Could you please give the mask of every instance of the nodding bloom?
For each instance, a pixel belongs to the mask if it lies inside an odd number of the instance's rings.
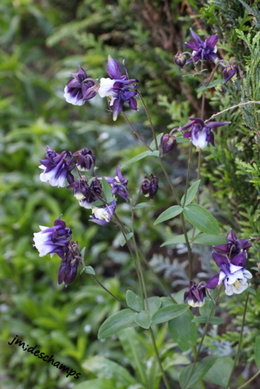
[[[209,36],[204,42],[192,29],[190,29],[191,35],[193,39],[193,40],[189,42],[185,42],[186,47],[194,51],[192,53],[192,58],[187,61],[187,63],[196,62],[200,61],[201,60],[208,60],[212,62],[214,62],[219,59],[218,55],[215,53],[217,53],[217,49],[216,45],[218,40],[218,35],[213,35]]]
[[[48,254],[57,254],[60,258],[64,258],[68,251],[72,232],[70,228],[67,228],[65,222],[58,218],[55,221],[53,227],[40,226],[40,232],[34,233],[33,242],[34,240],[34,245],[38,251],[40,257],[44,256]]]
[[[197,283],[192,281],[191,280],[189,289],[184,294],[184,301],[188,304],[193,307],[200,307],[204,304],[206,295],[206,290],[205,283],[201,283],[197,284]]]
[[[246,263],[247,257],[247,250],[252,246],[250,242],[248,240],[244,239],[238,239],[236,235],[232,229],[227,235],[227,242],[228,243],[219,245],[213,246],[213,250],[220,254],[226,255],[234,260],[235,260],[237,265],[242,266]]]
[[[81,106],[88,100],[92,99],[97,93],[98,86],[96,85],[95,80],[91,79],[83,68],[79,67],[77,71],[72,74],[72,78],[67,84],[64,89],[64,97],[66,101],[71,104]]]
[[[39,167],[44,170],[40,175],[40,180],[43,182],[48,182],[51,186],[64,187],[69,183],[71,183],[75,180],[71,172],[75,166],[71,152],[65,151],[58,153],[55,151],[48,147],[46,154],[45,159],[40,160],[41,164]]]
[[[135,97],[137,94],[137,79],[129,79],[127,71],[124,65],[124,70],[125,74],[122,74],[121,69],[119,64],[116,60],[109,56],[107,64],[107,72],[110,78],[101,78],[100,81],[99,93],[100,97],[109,97],[110,101],[109,104],[113,113],[113,120],[115,121],[122,110],[124,103],[128,103],[129,107],[133,110],[137,110],[137,103]]]
[[[80,264],[81,260],[81,254],[77,242],[72,241],[69,244],[68,250],[65,255],[61,262],[58,273],[58,282],[59,284],[63,283],[66,285],[70,284],[75,278],[77,274],[78,265]]]
[[[124,199],[124,200],[128,200],[129,196],[127,187],[128,181],[123,175],[120,169],[121,168],[116,168],[116,176],[114,177],[105,177],[106,181],[111,185],[112,190],[112,194],[117,195],[118,195]]]
[[[76,166],[80,171],[84,171],[89,170],[95,165],[95,156],[91,150],[87,148],[85,148],[73,153],[73,155],[76,160]]]
[[[106,206],[101,208],[97,207],[92,207],[92,212],[93,216],[90,217],[90,221],[103,226],[107,224],[111,221],[116,208],[116,202],[115,200]]]
[[[189,129],[183,135],[183,137],[188,138],[190,139],[194,146],[198,147],[198,148],[202,149],[206,147],[210,144],[214,145],[214,135],[212,131],[213,128],[215,128],[226,125],[232,123],[230,122],[205,122],[201,119],[197,118],[189,118],[190,122],[180,128],[179,131],[185,130]]]
[[[182,68],[185,64],[186,64],[187,60],[185,53],[179,52],[174,56],[174,63],[180,67]]]
[[[236,65],[232,65],[230,64],[226,66],[225,67],[223,71],[224,81],[227,82],[235,75],[239,76],[239,67]]]
[[[163,153],[164,154],[168,153],[169,152],[173,149],[176,144],[176,138],[172,135],[168,133],[162,136],[160,142],[160,146]]]
[[[92,207],[92,203],[100,199],[102,192],[102,186],[100,181],[98,178],[94,178],[89,185],[85,180],[79,180],[73,188],[74,192],[74,196],[79,200],[80,207],[81,206],[87,209],[91,209]]]
[[[145,176],[145,177],[141,185],[141,190],[145,197],[153,198],[157,192],[158,188],[158,178],[152,174],[149,176]]]

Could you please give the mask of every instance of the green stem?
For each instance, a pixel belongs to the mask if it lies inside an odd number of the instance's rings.
[[[149,330],[150,332],[152,341],[156,356],[159,367],[161,371],[162,376],[166,389],[170,389],[170,386],[163,368],[160,357],[159,352],[157,347],[155,338],[154,333],[151,327]]]
[[[226,110],[223,110],[217,113],[212,115],[210,118],[205,121],[206,123],[211,120],[220,115],[230,110],[243,106],[251,104],[260,104],[260,101],[250,101],[246,102],[242,102],[240,103],[225,109]]]
[[[258,370],[258,372],[254,375],[247,381],[245,383],[238,387],[238,389],[242,389],[248,385],[250,383],[260,374],[260,370]]]
[[[243,315],[242,319],[242,323],[240,333],[239,343],[238,348],[234,362],[233,368],[227,385],[226,388],[230,388],[230,383],[233,372],[238,363],[240,355],[243,339],[244,325],[245,327],[246,314],[248,305],[249,297],[249,292],[247,292],[247,294],[244,307]]]
[[[127,116],[123,111],[122,114],[122,115],[127,123],[131,129],[131,130],[138,140],[143,144],[151,151],[153,151],[152,149],[146,142],[134,127],[130,121]]]
[[[95,275],[92,275],[93,278],[100,287],[104,289],[107,293],[120,303],[122,305],[124,305],[124,302],[123,302],[108,289],[101,283]]]
[[[156,150],[160,149],[159,148],[159,147],[156,135],[155,129],[152,122],[151,117],[148,110],[143,98],[140,92],[138,92],[138,94],[139,96],[145,111],[146,115],[148,119],[153,136],[155,142]]]

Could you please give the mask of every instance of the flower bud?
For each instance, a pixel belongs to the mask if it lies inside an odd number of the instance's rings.
[[[168,133],[166,134],[165,134],[161,137],[160,146],[163,153],[164,154],[165,154],[171,151],[175,145],[176,143],[176,138],[172,135]]]
[[[180,67],[182,68],[186,63],[187,59],[186,60],[186,55],[184,53],[180,52],[178,52],[174,57],[174,63]]]
[[[74,153],[73,156],[76,157],[76,164],[77,168],[81,171],[85,171],[91,169],[91,167],[94,167],[95,163],[95,156],[91,150],[87,148],[84,148]]]
[[[149,198],[153,198],[156,193],[158,189],[158,178],[152,174],[149,176],[145,176],[145,177],[141,185],[141,189],[144,196]]]
[[[237,65],[228,65],[224,68],[223,73],[223,74],[225,82],[227,82],[232,78],[233,78],[234,75],[239,75],[239,69]]]

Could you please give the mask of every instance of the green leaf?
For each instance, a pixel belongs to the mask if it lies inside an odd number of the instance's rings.
[[[204,378],[205,380],[215,384],[221,387],[226,388],[228,384],[233,368],[234,362],[232,358],[228,357],[220,357],[222,358],[217,358],[212,367],[211,366]]]
[[[103,193],[107,203],[111,203],[112,202],[114,198],[112,192],[112,190],[110,184],[104,179],[106,178],[102,178],[102,187]]]
[[[186,199],[184,194],[181,199],[181,204],[183,207],[186,206],[192,202],[195,197],[199,187],[200,183],[201,180],[198,180],[191,184],[192,185],[188,188],[187,192]],[[184,199],[185,199],[185,203],[184,204]]]
[[[184,208],[184,216],[186,220],[201,231],[206,233],[213,234],[219,234],[219,226],[218,222],[211,213],[201,206],[196,204],[191,204]]]
[[[201,324],[204,323],[209,323],[213,325],[219,325],[224,323],[224,320],[222,318],[216,317],[212,317],[209,319],[206,317],[195,317],[193,320],[193,322]]]
[[[85,273],[92,275],[95,275],[96,274],[94,268],[91,266],[85,266],[84,269]]]
[[[169,245],[179,244],[186,243],[186,242],[184,234],[179,234],[181,235],[173,235],[173,237],[164,242],[161,246],[162,247]],[[192,229],[191,229],[187,234],[190,241],[193,234],[193,229]]]
[[[114,389],[115,387],[115,381],[114,381],[110,379],[92,379],[94,380],[90,380],[84,381],[77,385],[73,386],[74,389]]]
[[[173,319],[181,315],[186,312],[189,308],[190,307],[186,304],[180,304],[176,305],[173,304],[162,307],[159,310],[154,316],[153,315],[152,322],[157,324],[165,322]]]
[[[127,290],[126,295],[126,302],[128,306],[138,312],[140,312],[143,308],[143,306],[141,298],[136,294],[132,291],[131,290]]]
[[[173,339],[179,346],[184,352],[189,349],[196,344],[198,336],[197,325],[193,321],[193,315],[190,310],[186,310],[183,314],[175,318],[169,322],[169,331]]]
[[[178,205],[175,205],[170,207],[160,214],[158,218],[155,220],[154,225],[156,225],[165,221],[173,218],[183,212],[183,208],[182,207]]]
[[[226,236],[225,234],[211,235],[205,233],[201,233],[194,238],[193,243],[197,244],[214,245],[224,244],[226,241]]]
[[[220,85],[224,84],[224,80],[216,80],[210,83],[210,84],[206,86],[202,86],[197,89],[197,92],[204,92],[204,91],[215,87]]]
[[[180,384],[182,389],[187,389],[191,388],[199,381],[201,381],[207,372],[215,362],[217,358],[218,357],[212,356],[210,356],[205,358],[199,362],[190,364],[182,369],[179,379]]]
[[[127,161],[122,164],[121,167],[123,168],[127,167],[132,164],[145,158],[149,156],[158,157],[159,157],[159,151],[157,150],[153,151],[147,150],[149,151],[145,151],[139,154]]]
[[[154,297],[149,297],[147,300],[148,309],[151,317],[158,311],[161,305],[161,301],[160,297],[156,296],[152,296]]]
[[[117,384],[126,387],[135,384],[136,382],[127,370],[121,366],[117,363],[106,358],[102,356],[95,356],[90,358],[83,362],[82,366],[86,371],[91,373],[97,375],[98,378],[111,379],[115,380]]]
[[[116,334],[121,330],[125,328],[130,327],[134,325],[135,317],[135,313],[129,309],[124,309],[120,311],[113,314],[104,321],[99,329],[98,334],[98,338],[100,339],[109,337],[112,335]]]
[[[256,335],[255,344],[255,352],[254,350],[256,364],[259,369],[260,367],[260,335],[258,335],[257,337]]]
[[[145,329],[151,328],[150,327],[151,323],[151,319],[149,311],[144,311],[144,310],[136,314],[135,319],[136,324]]]
[[[118,240],[121,247],[123,247],[129,239],[130,240],[133,236],[133,232],[128,232],[130,233],[126,233],[124,237],[124,234],[120,233],[119,238],[119,240]]]

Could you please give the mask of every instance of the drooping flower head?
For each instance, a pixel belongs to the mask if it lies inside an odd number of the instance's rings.
[[[227,236],[227,244],[219,245],[213,247],[214,252],[213,252],[212,256],[215,262],[220,269],[220,272],[207,281],[206,287],[210,289],[214,289],[223,282],[225,287],[225,292],[227,295],[238,294],[242,293],[246,289],[248,288],[248,279],[252,279],[252,275],[249,271],[245,269],[247,257],[247,250],[252,246],[246,239],[238,239],[232,229]]]
[[[197,284],[197,283],[192,281],[191,280],[189,289],[184,294],[184,301],[188,304],[193,307],[200,307],[204,304],[206,295],[206,290],[205,283],[201,283]]]
[[[103,226],[107,224],[111,221],[113,216],[115,212],[116,206],[116,202],[114,199],[112,202],[104,207],[92,207],[92,215],[89,220],[95,223]]]
[[[92,207],[92,203],[100,199],[102,192],[102,185],[99,179],[98,178],[94,178],[89,185],[85,180],[79,180],[79,182],[74,190],[74,194],[76,198],[78,198],[80,206],[81,206],[87,209],[91,209]],[[77,193],[77,195],[75,195],[75,194],[75,189]]]
[[[113,113],[113,120],[116,120],[118,116],[123,109],[124,103],[128,103],[129,107],[133,110],[137,110],[137,103],[135,97],[137,94],[137,79],[129,79],[127,71],[124,65],[124,74],[122,74],[120,64],[116,60],[109,56],[107,64],[107,72],[110,78],[101,78],[100,81],[99,93],[100,97],[109,97],[110,101],[109,104],[111,109]]]
[[[176,144],[176,139],[172,134],[168,133],[165,133],[161,138],[160,143],[160,147],[164,155],[165,154],[169,152],[173,149]]]
[[[192,53],[192,58],[187,61],[187,63],[193,62],[197,62],[201,60],[208,60],[212,62],[214,62],[219,59],[218,55],[215,53],[217,53],[217,49],[216,45],[218,40],[218,35],[215,34],[210,36],[204,41],[191,29],[190,28],[191,35],[193,39],[193,40],[189,42],[185,42],[186,47],[194,51]]]
[[[94,80],[89,77],[89,76],[83,68],[79,66],[78,71],[72,74],[72,78],[67,84],[64,89],[64,97],[67,102],[71,104],[81,106],[88,100],[92,99],[97,93],[98,88]]]
[[[189,129],[183,135],[183,137],[188,138],[190,139],[193,144],[194,145],[199,148],[202,149],[206,147],[210,144],[214,145],[214,135],[212,131],[213,128],[215,128],[229,124],[231,123],[229,122],[205,122],[201,119],[197,118],[189,118],[190,122],[183,126],[179,129],[180,131]]]
[[[239,74],[239,67],[236,65],[228,64],[230,65],[225,66],[224,71],[223,69],[223,74],[225,82],[227,82],[236,75],[238,76]]]
[[[69,243],[68,251],[66,253],[60,264],[58,275],[58,282],[59,284],[63,283],[66,285],[70,284],[75,278],[77,273],[78,265],[80,264],[81,260],[81,254],[77,242],[74,241]]]
[[[72,183],[74,179],[71,172],[75,166],[71,152],[65,151],[58,153],[49,147],[48,146],[45,158],[41,160],[41,165],[38,167],[44,170],[40,175],[40,180],[43,182],[48,182],[51,186],[64,187],[69,183]]]
[[[33,238],[34,244],[39,253],[40,257],[44,256],[48,254],[56,254],[63,259],[68,251],[70,241],[72,232],[71,229],[66,227],[66,223],[59,218],[55,220],[53,227],[40,226],[40,232],[35,233]]]
[[[127,187],[128,181],[123,175],[120,169],[121,168],[116,168],[116,176],[114,177],[105,177],[106,181],[111,185],[112,193],[112,194],[117,195],[118,195],[125,200],[128,200],[129,196]]]
[[[145,177],[141,185],[141,189],[144,196],[150,198],[150,199],[154,197],[157,192],[158,188],[158,178],[152,174],[149,176],[145,176]]]
[[[76,165],[79,170],[82,171],[90,170],[95,164],[95,156],[91,150],[87,148],[83,148],[85,149],[82,149],[73,153],[73,155],[76,160]]]

